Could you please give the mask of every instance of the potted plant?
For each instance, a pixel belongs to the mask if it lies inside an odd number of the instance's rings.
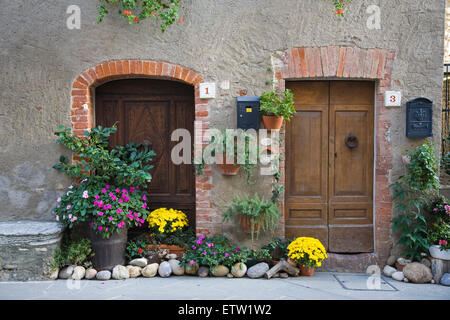
[[[445,260],[450,260],[450,206],[445,197],[441,195],[437,195],[427,208],[430,216],[430,221],[428,229],[428,242],[430,255],[434,258]]]
[[[139,240],[132,241],[132,240],[128,241],[126,248],[126,257],[128,261],[130,261],[137,258],[141,258],[145,257],[146,253],[146,249],[147,243],[145,240],[141,239]]]
[[[323,260],[327,258],[326,250],[325,249],[321,242],[317,239],[309,237],[299,237],[289,244],[287,248],[289,257],[298,264],[300,265],[300,269],[301,275],[306,276],[312,276],[314,273],[314,268],[320,267]]]
[[[178,254],[185,252],[186,245],[194,236],[194,232],[189,227],[189,223],[186,214],[179,210],[163,208],[158,208],[150,213],[147,217],[148,224],[151,231],[150,238],[154,245],[148,245],[147,247],[148,251],[156,246],[159,250],[166,249],[171,253]]]
[[[272,257],[271,262],[272,265],[276,265],[282,258],[288,259],[288,252],[287,248],[288,246],[292,241],[292,240],[276,237],[278,238],[275,238],[270,242],[262,247],[262,249],[264,249],[268,250],[271,257]]]
[[[127,238],[127,229],[132,226],[139,227],[143,225],[148,213],[146,199],[146,188],[151,179],[149,171],[152,167],[150,163],[155,152],[139,144],[130,143],[124,146],[118,146],[113,149],[109,148],[108,137],[118,129],[114,126],[110,128],[97,127],[85,132],[83,138],[73,135],[70,129],[60,126],[56,134],[59,138],[56,142],[62,144],[72,151],[79,160],[75,163],[69,163],[65,157],[60,157],[60,162],[53,167],[79,182],[73,184],[65,194],[59,198],[57,206],[54,210],[57,220],[70,228],[79,223],[87,224],[94,254],[93,262],[95,269],[111,269],[115,265],[124,263]]]
[[[258,238],[260,229],[272,231],[273,232],[278,225],[279,217],[280,214],[277,203],[271,201],[267,201],[263,198],[260,198],[256,192],[253,198],[251,198],[246,194],[242,197],[236,196],[231,204],[223,214],[223,221],[229,221],[233,216],[238,216],[242,229],[246,232],[251,233],[251,237],[253,242],[255,232]]]
[[[283,124],[283,120],[289,121],[296,112],[294,105],[294,99],[293,95],[289,89],[286,89],[282,94],[275,91],[265,92],[260,97],[260,111],[262,115],[262,120],[266,129],[269,130],[280,130]]]

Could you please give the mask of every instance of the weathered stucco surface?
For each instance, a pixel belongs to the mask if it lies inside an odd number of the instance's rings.
[[[405,135],[405,101],[422,96],[434,100],[434,140],[440,142],[441,97],[444,48],[445,0],[353,0],[344,19],[333,14],[330,1],[304,0],[184,0],[181,10],[184,21],[169,28],[163,35],[155,21],[145,21],[137,25],[129,25],[115,13],[108,15],[102,24],[96,24],[96,1],[67,0],[53,1],[30,0],[26,1],[2,1],[0,45],[0,169],[0,221],[25,219],[40,220],[54,220],[51,211],[60,190],[70,182],[51,168],[63,150],[55,144],[53,132],[59,124],[70,126],[70,92],[73,81],[83,70],[107,60],[122,59],[161,60],[182,65],[200,73],[207,82],[217,82],[217,98],[209,102],[211,127],[236,126],[235,100],[238,92],[244,90],[250,95],[257,95],[271,89],[271,54],[295,47],[338,45],[355,46],[363,48],[384,48],[395,51],[392,79],[392,88],[403,92],[403,107],[393,110],[392,126],[386,138],[392,142],[393,169],[390,178],[402,173],[401,152],[422,143],[424,139],[408,139]],[[225,177],[215,172],[213,176],[213,204],[221,208],[230,202],[236,192],[259,192],[269,198],[271,190],[271,178],[257,177],[257,184],[247,187],[243,170],[236,178]],[[70,30],[66,27],[67,7],[75,4],[81,7],[81,30]],[[367,26],[367,7],[374,4],[381,8],[381,30],[370,30]],[[230,90],[222,90],[219,85],[224,80],[230,80]],[[235,234],[229,226],[224,226],[225,235]]]

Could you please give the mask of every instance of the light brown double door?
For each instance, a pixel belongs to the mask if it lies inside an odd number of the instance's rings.
[[[285,83],[287,87],[294,93],[296,114],[287,125],[286,132],[286,198],[285,213],[286,237],[310,236],[320,239],[329,252],[342,253],[373,252],[374,247],[373,224],[373,206],[374,112],[374,83],[367,81],[301,81]]]

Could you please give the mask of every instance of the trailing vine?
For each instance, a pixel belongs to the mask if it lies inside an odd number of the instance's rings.
[[[98,18],[97,23],[101,23],[103,20],[105,15],[109,13],[108,9],[115,6],[119,7],[118,11],[119,15],[127,20],[129,24],[137,23],[150,17],[161,20],[161,31],[164,33],[168,26],[172,25],[177,19],[181,23],[183,18],[179,19],[178,11],[181,1],[182,0],[96,0],[99,2],[99,6],[97,7],[99,15]]]

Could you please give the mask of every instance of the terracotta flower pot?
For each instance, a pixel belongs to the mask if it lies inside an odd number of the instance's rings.
[[[265,128],[268,130],[280,130],[283,124],[284,117],[268,116],[262,116],[262,120]]]
[[[398,271],[403,271],[403,268],[406,266],[397,262],[395,262],[395,266]]]
[[[224,154],[220,155],[219,154],[216,158],[216,163],[218,168],[224,176],[225,175],[237,175],[241,166],[239,165],[235,166],[235,164],[227,164],[226,161],[226,155]],[[218,164],[221,160],[222,164]]]
[[[307,268],[303,265],[300,265],[300,272],[301,276],[313,276],[314,274],[314,268]]]
[[[249,216],[244,215],[240,214],[239,217],[240,224],[244,232],[249,233],[251,233],[251,221]],[[254,226],[254,232],[256,233],[259,231],[260,225],[257,223],[255,223]]]

